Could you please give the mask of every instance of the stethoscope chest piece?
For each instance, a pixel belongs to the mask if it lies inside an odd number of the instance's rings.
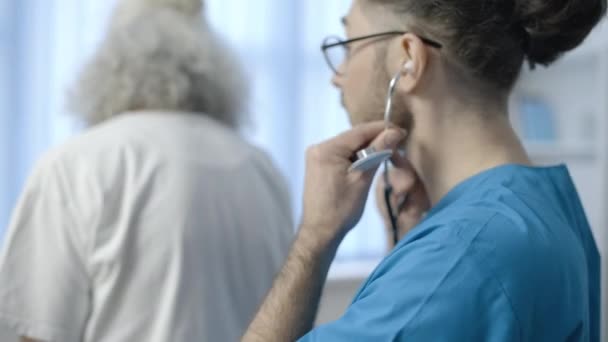
[[[350,167],[349,171],[356,171],[365,172],[378,167],[387,160],[393,155],[393,151],[389,150],[376,151],[376,149],[372,147],[366,148],[357,152],[357,159]]]

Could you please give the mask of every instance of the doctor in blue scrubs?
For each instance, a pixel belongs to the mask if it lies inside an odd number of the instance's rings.
[[[606,0],[354,0],[347,16],[343,18],[347,39],[329,38],[322,45],[328,62],[335,73],[333,82],[343,95],[343,102],[354,125],[353,129],[309,149],[300,229],[289,256],[266,299],[242,340],[249,341],[454,341],[600,341],[600,257],[578,195],[566,166],[534,167],[508,120],[508,98],[523,64],[548,66],[563,53],[579,45],[606,12]],[[342,239],[359,220],[376,170],[350,171],[356,151],[371,146],[377,150],[392,149],[394,169],[388,180],[396,185],[389,197],[400,240],[364,284],[341,319],[312,329],[327,270]],[[395,80],[390,129],[382,121],[387,85]]]

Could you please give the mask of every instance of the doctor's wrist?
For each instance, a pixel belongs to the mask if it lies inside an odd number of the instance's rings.
[[[344,235],[340,230],[332,226],[317,224],[302,223],[299,228],[297,240],[302,247],[314,252],[323,253],[331,253],[336,251],[340,243],[342,242]]]

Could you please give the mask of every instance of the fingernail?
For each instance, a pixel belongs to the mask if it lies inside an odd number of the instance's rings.
[[[385,137],[385,146],[388,148],[393,148],[397,146],[397,144],[403,140],[407,134],[405,130],[401,129],[393,129],[391,128],[387,133]]]

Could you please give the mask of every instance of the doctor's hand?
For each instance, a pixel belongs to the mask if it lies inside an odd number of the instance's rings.
[[[300,232],[326,242],[339,243],[350,229],[360,220],[376,169],[365,172],[355,171],[349,172],[353,157],[360,149],[372,146],[378,151],[386,149],[395,150],[400,143],[405,139],[406,134],[403,130],[392,128],[385,131],[383,122],[375,122],[358,126],[332,139],[311,147],[307,152],[305,186],[303,204],[303,213]]]
[[[389,182],[393,189],[390,197],[391,207],[396,218],[399,240],[404,236],[421,221],[423,216],[430,208],[430,202],[422,182],[418,176],[415,170],[406,158],[396,152],[392,159],[393,165],[389,170]],[[384,195],[385,187],[384,177],[380,176],[377,182],[375,192],[377,205],[383,219],[389,247],[394,247],[392,228]]]

